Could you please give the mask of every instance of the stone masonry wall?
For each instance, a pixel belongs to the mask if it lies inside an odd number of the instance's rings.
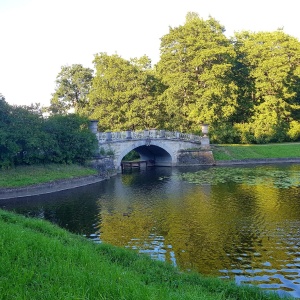
[[[198,149],[200,150],[183,150],[179,151],[178,156],[178,165],[181,166],[188,165],[214,165],[215,161],[211,150],[202,150]]]
[[[99,157],[92,159],[94,160],[89,161],[88,166],[97,170],[100,177],[107,178],[115,174],[116,172],[114,164],[114,160],[112,156],[99,156]]]

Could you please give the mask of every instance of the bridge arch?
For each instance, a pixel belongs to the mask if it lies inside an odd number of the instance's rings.
[[[125,155],[129,153],[130,151],[135,150],[140,154],[141,160],[153,160],[157,166],[173,166],[178,158],[174,156],[172,149],[166,145],[154,140],[151,140],[150,145],[147,141],[143,140],[144,141],[136,141],[133,143],[128,145],[124,148],[122,150],[118,156],[115,164],[118,168],[121,166],[121,162]]]
[[[184,150],[196,148],[206,150],[210,149],[210,143],[207,134],[209,130],[203,131],[204,135],[200,136],[186,133],[181,133],[176,131],[172,132],[164,130],[155,130],[133,131],[129,130],[120,132],[98,132],[97,127],[92,125],[91,131],[96,134],[98,141],[99,148],[114,153],[114,166],[117,171],[121,171],[121,162],[124,156],[132,150],[136,150],[140,155],[142,160],[154,160],[156,166],[173,166],[180,165],[183,163],[177,160],[181,157],[181,151]],[[93,125],[95,125],[99,121],[91,121]],[[206,130],[207,125],[205,125]]]

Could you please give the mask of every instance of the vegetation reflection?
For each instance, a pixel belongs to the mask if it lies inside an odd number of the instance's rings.
[[[299,270],[300,253],[297,246],[300,241],[300,234],[298,229],[300,224],[300,203],[294,200],[299,198],[299,190],[296,186],[283,189],[279,182],[277,174],[281,174],[285,181],[296,183],[300,172],[299,166],[278,170],[270,168],[248,168],[241,173],[242,168],[214,169],[192,173],[194,177],[202,172],[218,174],[219,178],[224,177],[234,169],[240,174],[238,183],[231,179],[225,184],[216,181],[217,176],[211,182],[204,184],[192,184],[181,179],[187,179],[186,173],[181,176],[165,177],[158,177],[153,182],[149,182],[147,187],[136,184],[140,179],[140,174],[128,174],[121,179],[127,184],[114,187],[116,191],[113,195],[101,197],[98,202],[101,207],[101,225],[99,229],[101,240],[113,244],[138,249],[142,252],[146,252],[156,259],[165,260],[186,270],[193,269],[205,274],[213,274],[228,278],[236,278],[240,281],[249,281],[249,279],[273,288],[290,289],[283,284],[285,275],[299,282]],[[276,174],[266,184],[262,178],[265,174]],[[128,193],[131,186],[132,193]],[[251,185],[247,182],[249,177]],[[292,180],[288,177],[290,173]]]

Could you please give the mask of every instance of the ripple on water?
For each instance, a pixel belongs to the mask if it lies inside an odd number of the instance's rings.
[[[119,176],[91,187],[41,197],[28,201],[15,201],[12,207],[13,200],[5,203],[6,208],[10,207],[17,212],[46,219],[58,224],[73,232],[82,234],[98,243],[102,241],[120,246],[132,248],[149,255],[155,259],[167,261],[185,270],[195,270],[201,273],[234,279],[239,283],[254,284],[268,290],[275,290],[281,294],[288,293],[295,297],[300,297],[300,249],[300,187],[294,185],[289,188],[287,184],[293,184],[296,172],[300,174],[300,165],[282,166],[261,166],[257,168],[237,169],[231,168],[229,174],[225,169],[214,168],[213,173],[215,177],[227,176],[225,183],[215,181],[211,184],[192,183],[180,180],[181,169],[161,168]],[[282,175],[292,178],[283,182]],[[247,183],[245,175],[250,176]]]

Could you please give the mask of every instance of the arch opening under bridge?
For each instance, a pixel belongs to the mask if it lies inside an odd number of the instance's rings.
[[[170,166],[174,165],[175,159],[175,157],[172,157],[172,149],[167,149],[169,148],[165,145],[156,145],[159,144],[154,142],[153,140],[151,144],[147,144],[147,142],[143,143],[138,143],[138,146],[136,143],[129,145],[125,148],[123,150],[119,155],[118,159],[116,162],[116,166],[120,166],[123,158],[131,151],[133,150],[137,152],[140,156],[140,160],[143,161],[149,161],[156,165],[157,166]]]

